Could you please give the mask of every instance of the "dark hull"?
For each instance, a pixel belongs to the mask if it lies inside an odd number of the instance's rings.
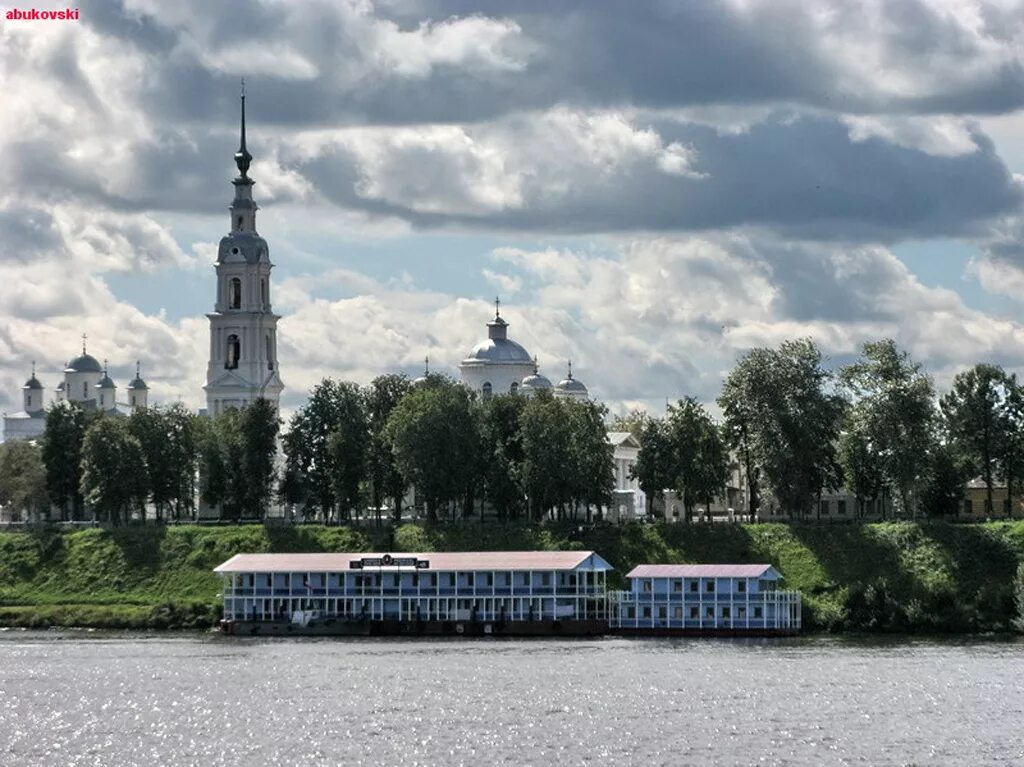
[[[740,629],[708,628],[704,629],[688,628],[638,627],[617,627],[608,629],[607,633],[619,636],[636,637],[642,636],[661,637],[778,637],[795,636],[799,634],[799,629]]]
[[[239,636],[454,636],[480,637],[485,636],[508,637],[551,636],[600,636],[609,632],[606,621],[590,620],[574,620],[500,621],[489,622],[475,621],[423,621],[326,619],[302,626],[283,621],[221,621],[221,630],[227,634]]]

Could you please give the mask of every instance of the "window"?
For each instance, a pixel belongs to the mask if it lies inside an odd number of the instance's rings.
[[[968,499],[963,501],[963,510],[964,514],[969,515],[973,514],[973,505],[971,500]]]
[[[664,606],[658,606],[658,619],[665,619],[667,614],[667,608]]]
[[[650,618],[651,616],[651,609],[648,605],[643,608],[643,617],[646,618]]]
[[[240,343],[237,335],[233,334],[228,336],[227,342],[225,367],[228,369],[237,369],[240,356]]]
[[[419,585],[419,574],[417,573],[413,573],[411,577],[413,587],[418,587]]]
[[[132,407],[136,407],[136,395],[132,393],[131,398],[131,403]]]
[[[87,382],[83,382],[83,399],[88,399],[88,384]]]
[[[689,591],[692,593],[697,593],[699,589],[698,580],[689,580]]]
[[[737,593],[745,593],[747,584],[745,580],[741,580],[737,582]]]
[[[466,583],[468,587],[473,587],[475,581],[474,577],[474,573],[466,573]]]
[[[652,590],[652,582],[649,580],[643,580],[643,589],[644,593],[650,593]]]
[[[829,507],[830,505],[828,500],[822,500],[820,503],[820,513],[823,515],[829,515]]]
[[[754,610],[754,619],[758,619],[762,618],[763,610],[761,607],[755,607]]]
[[[492,393],[492,387],[490,382],[485,382],[482,387],[482,395],[485,400],[490,397]]]
[[[266,337],[266,354],[268,369],[273,370],[274,366],[273,357],[271,336],[268,334]]]
[[[725,619],[731,618],[731,609],[728,607],[721,607],[721,617]]]
[[[738,616],[736,616],[740,619],[745,619],[746,617],[746,607],[738,607],[737,610]]]
[[[677,579],[673,581],[673,591],[677,593],[682,592],[682,581]]]
[[[550,585],[550,573],[545,572],[541,574],[541,585],[546,586]]]
[[[697,607],[690,607],[690,618],[696,620],[699,616],[699,611]]]
[[[400,575],[396,574],[395,573],[392,577],[393,587],[398,588],[400,585]]]
[[[844,516],[847,512],[847,504],[846,500],[838,500],[837,503],[837,515]]]
[[[627,608],[627,617],[631,619],[635,618],[635,608],[631,606]]]
[[[706,589],[705,589],[707,593],[715,593],[715,582],[713,579],[706,581]]]
[[[237,230],[241,230],[243,225],[243,217],[241,216],[237,216],[236,224],[236,228]]]
[[[675,606],[674,611],[674,619],[681,620],[683,616],[683,611],[682,606]]]
[[[714,607],[707,607],[706,610],[705,617],[709,619],[714,619]]]
[[[493,573],[489,572],[485,574],[485,585],[489,587],[493,586],[494,580]]]
[[[510,394],[514,395],[517,394],[518,389],[518,385],[519,386],[517,382],[513,382],[510,386]]]
[[[267,286],[267,282],[264,277],[261,281],[261,301],[265,308],[268,303]]]
[[[236,277],[231,279],[229,285],[229,309],[241,309],[241,280]]]

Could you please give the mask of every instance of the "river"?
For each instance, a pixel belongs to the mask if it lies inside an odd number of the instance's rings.
[[[1024,765],[1024,643],[1000,641],[857,640],[813,637],[781,640],[457,640],[443,641],[240,639],[212,636],[1,632],[0,637],[0,765],[284,765],[691,764]]]

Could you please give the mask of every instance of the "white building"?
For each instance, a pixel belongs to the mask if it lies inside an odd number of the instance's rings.
[[[606,511],[604,519],[614,522],[622,522],[642,518],[646,512],[646,496],[640,489],[638,480],[631,476],[641,448],[640,442],[629,432],[612,432],[607,434],[608,441],[613,447],[613,455],[615,482],[613,506]]]
[[[206,315],[210,321],[210,348],[206,381],[203,387],[206,393],[207,414],[214,416],[232,407],[241,407],[261,397],[277,405],[284,386],[279,375],[277,360],[277,322],[279,318],[271,309],[270,274],[272,269],[267,242],[256,232],[255,215],[258,208],[252,197],[253,181],[247,174],[252,158],[246,148],[244,92],[242,98],[240,147],[234,158],[240,174],[232,181],[236,194],[230,208],[231,232],[220,240],[216,265],[217,287],[214,311]]]
[[[108,373],[106,361],[102,364],[94,357],[87,353],[84,334],[82,354],[69,361],[63,371],[63,377],[55,390],[54,402],[74,402],[88,410],[99,410],[112,414],[128,415],[135,407],[146,407],[148,403],[148,387],[139,374],[139,362],[136,363],[136,377],[127,385],[128,401],[118,401],[117,386]],[[35,363],[33,363],[31,376],[22,387],[22,410],[12,414],[4,414],[4,440],[27,440],[40,439],[44,432],[46,421],[45,388],[36,376]]]
[[[590,399],[587,387],[579,380],[573,378],[570,360],[567,377],[554,386],[548,378],[540,374],[536,358],[531,356],[523,346],[508,337],[509,323],[500,316],[500,300],[495,300],[495,318],[487,323],[488,337],[473,348],[459,366],[460,378],[465,385],[485,398],[498,394],[522,394],[528,396],[542,390],[550,390],[555,397],[582,400]]]

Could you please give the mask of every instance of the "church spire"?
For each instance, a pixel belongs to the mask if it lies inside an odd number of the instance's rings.
[[[241,85],[241,109],[240,132],[240,144],[239,149],[234,155],[234,159],[241,175],[233,182],[237,185],[243,184],[250,185],[254,182],[248,178],[247,174],[252,158],[246,147],[245,95],[244,78],[242,78]]]

